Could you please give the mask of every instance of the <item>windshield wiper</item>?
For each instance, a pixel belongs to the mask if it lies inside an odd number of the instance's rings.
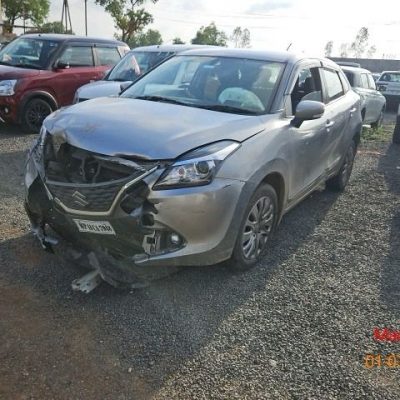
[[[163,102],[180,105],[184,105],[186,106],[190,104],[183,102],[170,98],[161,96],[153,95],[145,95],[141,96],[133,97],[135,99],[145,100],[159,102]]]
[[[238,107],[221,104],[213,104],[209,105],[195,105],[195,107],[201,108],[214,111],[218,111],[230,113],[249,115],[258,115],[261,113],[260,112],[249,110]]]
[[[0,65],[3,65],[12,66],[12,64],[2,61],[0,61]]]

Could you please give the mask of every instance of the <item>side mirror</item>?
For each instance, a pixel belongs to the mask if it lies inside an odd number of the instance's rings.
[[[56,70],[59,69],[69,69],[70,67],[69,63],[65,63],[59,60],[58,59],[55,63],[53,68]]]
[[[132,84],[132,82],[128,81],[130,82],[124,82],[120,84],[120,94]]]
[[[291,125],[297,128],[301,126],[304,121],[313,120],[320,118],[324,114],[325,110],[325,105],[321,102],[310,100],[303,100],[297,105],[295,115],[291,121]]]

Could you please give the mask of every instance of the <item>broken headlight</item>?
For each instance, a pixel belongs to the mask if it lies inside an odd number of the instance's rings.
[[[232,141],[220,141],[191,151],[178,159],[173,165],[167,168],[157,181],[153,188],[154,190],[158,190],[198,186],[206,185],[210,183],[214,177],[219,166],[227,157],[240,147],[239,143]]]

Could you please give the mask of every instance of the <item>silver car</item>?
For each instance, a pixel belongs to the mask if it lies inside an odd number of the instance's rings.
[[[141,273],[152,272],[156,267],[212,265],[229,259],[231,267],[242,270],[254,266],[266,253],[269,240],[284,214],[324,183],[336,190],[343,190],[349,180],[362,126],[360,98],[351,88],[340,67],[326,59],[300,57],[284,52],[262,52],[234,49],[209,49],[186,52],[171,58],[141,78],[117,98],[99,98],[57,111],[46,119],[39,137],[31,149],[26,168],[26,209],[34,231],[45,248],[51,248],[55,234],[58,239],[72,244],[78,254],[90,254],[91,264],[106,281],[116,286],[133,284]]]
[[[115,95],[119,94],[123,88],[128,86],[146,72],[166,59],[176,54],[187,50],[205,46],[197,45],[154,45],[148,46],[138,47],[128,52],[106,75],[103,80],[89,83],[82,86],[76,91],[73,104],[80,102],[99,97]]]
[[[374,79],[370,71],[365,69],[347,66],[341,66],[352,87],[355,92],[361,96],[361,111],[364,124],[370,124],[372,128],[376,129],[382,124],[386,107],[386,99],[377,89]]]
[[[388,104],[393,105],[397,107],[400,103],[400,71],[384,71],[376,82],[377,87],[379,92],[380,90],[387,100]]]

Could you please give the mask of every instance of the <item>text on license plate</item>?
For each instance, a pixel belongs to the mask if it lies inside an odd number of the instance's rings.
[[[78,228],[79,232],[84,232],[91,233],[107,235],[114,235],[116,234],[111,224],[107,221],[93,221],[77,219],[73,219]]]

